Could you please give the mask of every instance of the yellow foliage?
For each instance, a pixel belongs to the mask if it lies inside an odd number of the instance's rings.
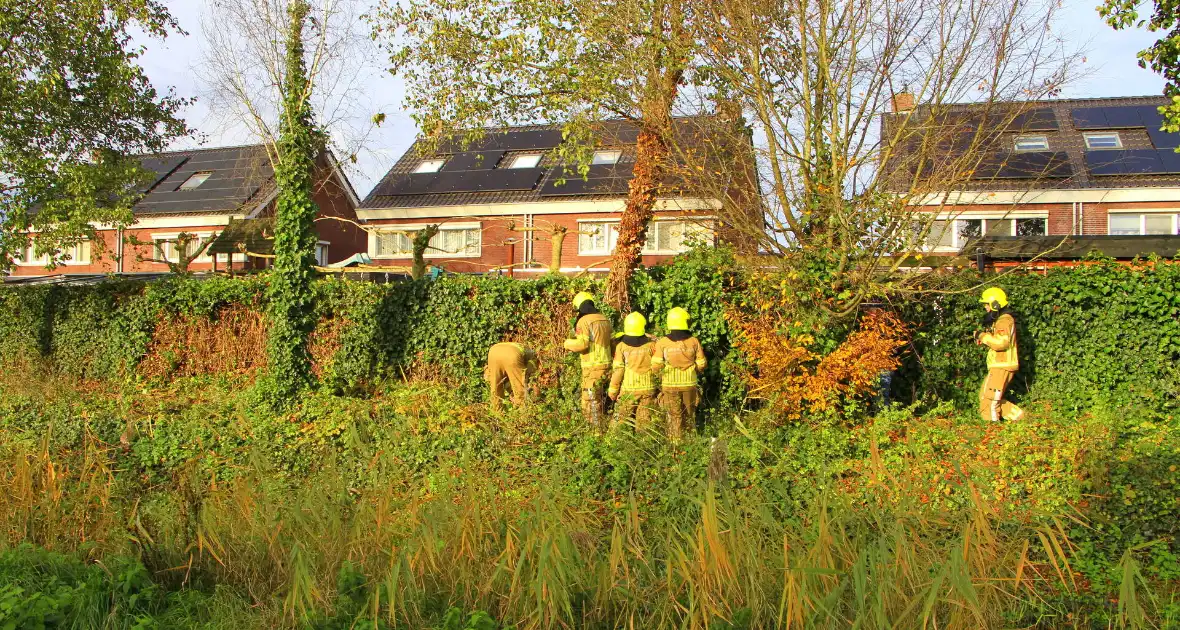
[[[746,376],[750,396],[767,401],[774,406],[784,420],[799,420],[806,412],[826,412],[842,399],[860,397],[872,392],[881,374],[897,368],[899,361],[898,350],[908,342],[908,330],[898,318],[883,311],[871,311],[861,319],[858,329],[851,333],[840,346],[824,357],[812,350],[815,340],[811,334],[787,332],[799,328],[799,322],[792,322],[775,310],[758,308],[753,315],[731,309],[726,315],[731,329],[735,331],[736,345],[749,360],[753,368]]]

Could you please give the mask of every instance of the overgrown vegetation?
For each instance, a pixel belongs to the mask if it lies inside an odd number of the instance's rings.
[[[574,360],[558,349],[573,319],[567,299],[589,280],[452,277],[384,285],[331,281],[316,283],[318,324],[310,345],[320,385],[276,414],[249,387],[261,366],[246,360],[267,335],[265,277],[0,290],[0,576],[0,623],[37,618],[84,627],[546,628],[989,627],[1167,627],[1180,621],[1180,508],[1175,470],[1180,464],[1180,430],[1175,415],[1176,268],[1171,262],[1132,267],[1098,262],[1082,269],[1003,278],[1021,321],[1022,352],[1034,370],[1018,391],[1030,413],[1021,422],[983,424],[971,409],[983,362],[969,335],[979,315],[975,290],[884,308],[905,325],[883,324],[886,312],[849,322],[773,316],[781,281],[737,273],[724,251],[701,251],[639,276],[632,301],[656,320],[673,303],[688,307],[711,359],[704,429],[674,447],[656,432],[598,434],[578,419]],[[522,340],[542,351],[544,394],[535,406],[494,417],[484,407],[479,372],[489,344],[504,339]],[[806,387],[784,375],[772,396],[751,390],[772,381],[773,363],[751,350],[745,323],[759,319],[808,353],[794,364]],[[889,367],[878,360],[908,334],[896,390],[915,405],[873,409],[868,375]],[[941,290],[967,289],[976,278],[949,277]]]

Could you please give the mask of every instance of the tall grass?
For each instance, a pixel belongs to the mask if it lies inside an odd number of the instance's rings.
[[[158,579],[230,587],[255,605],[281,611],[285,625],[303,625],[332,616],[341,566],[360,572],[364,607],[349,614],[395,627],[431,628],[451,606],[486,612],[519,628],[998,628],[1021,618],[1024,602],[1073,587],[1070,543],[1061,524],[1039,526],[1002,522],[981,500],[965,514],[940,519],[880,511],[853,510],[831,499],[802,514],[786,512],[783,490],[773,485],[737,492],[709,485],[687,491],[695,506],[692,515],[667,520],[645,510],[634,498],[617,507],[568,495],[560,483],[541,481],[524,492],[500,492],[507,480],[482,477],[475,467],[451,484],[417,496],[397,486],[359,492],[338,486],[329,473],[296,488],[276,486],[259,477],[207,484],[198,492],[192,530],[176,525],[166,537],[155,513],[149,533],[141,503],[120,501],[112,474],[102,466],[101,448],[91,444],[75,469],[57,464],[45,450],[24,454],[10,448],[0,466],[0,518],[7,543],[31,542],[44,547],[116,551],[122,545],[141,554]],[[1131,557],[1120,613],[1129,625],[1146,618]],[[189,518],[176,508],[174,518]]]

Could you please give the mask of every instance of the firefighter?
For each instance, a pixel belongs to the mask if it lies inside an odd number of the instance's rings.
[[[1019,367],[1018,350],[1015,319],[1008,306],[1008,299],[1002,288],[990,287],[983,292],[980,300],[986,311],[984,319],[984,330],[976,334],[976,344],[988,346],[987,361],[988,372],[980,392],[980,415],[986,421],[998,421],[1001,417],[1008,420],[1019,420],[1025,412],[1004,398],[1005,393]]]
[[[689,333],[689,314],[684,308],[674,307],[667,314],[667,327],[670,333],[657,341],[652,362],[654,371],[661,376],[661,389],[660,400],[668,417],[670,438],[680,440],[686,422],[690,428],[695,424],[696,411],[700,400],[698,385],[698,376],[707,367],[707,361],[703,348],[698,339]]]
[[[518,406],[523,405],[527,400],[527,384],[538,372],[538,360],[535,352],[518,343],[504,342],[493,345],[489,350],[485,376],[490,389],[490,401],[493,412],[498,412],[502,410],[506,382],[511,386],[514,404]]]
[[[645,334],[646,318],[638,312],[632,312],[624,319],[624,334],[616,346],[612,365],[613,371],[608,393],[611,399],[617,401],[615,423],[634,421],[635,428],[639,429],[648,423],[655,408],[655,385],[652,370],[652,361],[655,345]]]
[[[580,354],[582,375],[581,398],[583,413],[586,420],[600,429],[604,428],[605,410],[605,384],[611,364],[611,348],[613,328],[609,320],[600,313],[596,307],[592,295],[586,292],[580,292],[574,296],[573,304],[578,313],[578,318],[575,325],[575,338],[565,340],[564,345],[566,349]]]

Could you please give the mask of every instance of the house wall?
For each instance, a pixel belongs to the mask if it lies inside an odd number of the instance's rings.
[[[227,222],[226,215],[194,215],[191,222],[185,222],[179,216],[168,222],[167,227],[130,227],[123,231],[124,239],[122,273],[165,273],[170,270],[165,263],[151,261],[157,257],[151,245],[132,245],[133,240],[151,243],[154,235],[173,235],[183,232],[198,234],[221,232]],[[49,270],[42,264],[19,264],[12,269],[9,275],[21,277],[72,274],[101,274],[118,272],[118,232],[114,230],[99,230],[97,240],[91,244],[90,262],[86,264],[68,263]],[[366,232],[355,224],[332,220],[316,221],[316,230],[320,241],[328,241],[328,263],[337,262],[367,249]],[[319,209],[320,216],[342,217],[353,221],[357,220],[354,203],[338,178],[325,175],[316,188],[313,197]],[[249,260],[243,255],[235,255],[232,267],[237,271],[266,265],[262,260]],[[214,266],[211,257],[201,257],[189,264],[189,270],[196,272],[211,271]],[[217,270],[227,270],[227,257],[223,255],[218,259]],[[273,214],[273,201],[261,214],[266,215]]]
[[[955,218],[969,218],[982,215],[997,215],[1035,212],[1047,214],[1047,230],[1049,235],[1067,235],[1076,233],[1087,235],[1106,235],[1108,231],[1108,216],[1111,211],[1132,211],[1136,210],[1159,211],[1173,210],[1180,214],[1180,196],[1174,201],[1114,202],[1081,202],[1080,206],[1081,230],[1077,228],[1074,212],[1076,207],[1070,203],[987,204],[948,206],[934,210],[940,214],[959,215]]]
[[[562,246],[561,269],[568,271],[579,271],[589,268],[605,270],[609,265],[610,254],[592,255],[580,255],[578,249],[579,227],[583,221],[618,221],[622,215],[618,213],[586,213],[582,214],[543,214],[484,217],[391,219],[369,220],[370,227],[389,226],[410,226],[436,224],[479,223],[482,231],[480,256],[476,257],[451,257],[432,255],[428,249],[426,258],[430,263],[455,273],[484,273],[515,264],[514,274],[531,274],[547,271],[552,255],[550,231],[554,225],[568,228]],[[375,257],[375,247],[370,247],[369,254],[376,266],[409,267],[413,261],[409,258],[383,259]],[[713,216],[707,213],[657,212],[656,219],[681,219]],[[670,260],[675,254],[650,254],[641,256],[641,264],[654,265]],[[540,265],[530,270],[524,270],[520,264],[531,259]],[[530,231],[522,231],[527,225],[536,229]]]

